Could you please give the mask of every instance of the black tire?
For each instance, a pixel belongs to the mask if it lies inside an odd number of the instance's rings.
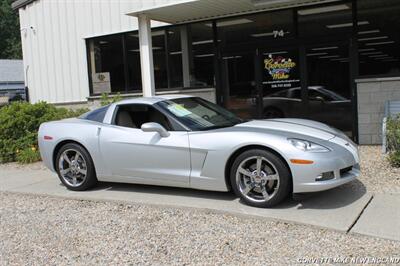
[[[267,119],[278,118],[283,118],[285,117],[283,111],[280,110],[280,109],[273,107],[267,107],[266,109],[265,107],[263,114],[263,118]]]
[[[231,168],[230,177],[232,188],[236,195],[245,203],[250,206],[266,208],[275,206],[283,201],[290,194],[292,183],[292,179],[290,171],[284,161],[280,157],[269,151],[261,149],[252,149],[244,152],[236,158]],[[247,173],[254,173],[253,168],[252,160],[259,160],[256,158],[262,158],[261,168],[262,170],[259,175],[256,174],[251,176],[255,182],[252,182],[248,175],[238,173],[239,166],[247,170]],[[260,192],[264,189],[269,192],[265,195],[268,195],[267,200],[263,200],[265,194]],[[249,185],[254,188],[247,193],[246,190]],[[248,168],[242,167],[247,164],[251,164]],[[261,180],[260,175],[264,178],[268,178],[268,180]],[[264,185],[255,181],[262,182],[268,182]],[[252,197],[256,198],[258,199],[252,199]],[[276,180],[272,180],[273,177]]]
[[[97,179],[93,161],[90,155],[87,150],[80,145],[75,143],[67,143],[60,148],[57,154],[55,162],[55,168],[57,172],[58,176],[60,180],[69,190],[78,191],[82,191],[87,190],[94,187],[98,183]],[[65,151],[70,152],[76,151],[80,153],[80,154],[84,160],[80,159],[81,163],[84,162],[86,167],[86,172],[86,176],[83,181],[83,177],[81,184],[75,186],[68,183],[69,181],[62,176],[60,169],[60,158],[64,153]]]

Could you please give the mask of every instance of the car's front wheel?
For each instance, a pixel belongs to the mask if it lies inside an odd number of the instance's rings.
[[[291,174],[287,166],[280,157],[269,151],[260,149],[254,149],[243,152],[236,158],[232,166],[230,175],[231,179],[232,188],[237,196],[239,196],[243,201],[249,205],[257,207],[272,207],[283,201],[289,194],[291,187]]]
[[[95,186],[97,182],[97,179],[93,162],[89,153],[82,146],[75,143],[68,143],[61,147],[57,154],[56,161],[56,169],[59,177],[61,181],[68,189],[76,191],[81,191],[86,190]]]

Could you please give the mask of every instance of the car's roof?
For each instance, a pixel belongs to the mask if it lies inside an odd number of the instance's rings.
[[[183,98],[194,97],[190,95],[172,94],[167,94],[165,95],[161,95],[150,97],[143,97],[126,99],[119,101],[115,104],[132,104],[136,103],[143,104],[148,104],[152,105],[158,102],[168,100],[176,99],[180,98]]]

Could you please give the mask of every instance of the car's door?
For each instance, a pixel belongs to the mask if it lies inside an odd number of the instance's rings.
[[[186,186],[189,184],[190,169],[190,155],[188,135],[187,131],[169,131],[170,135],[162,138],[158,132],[144,132],[139,128],[132,128],[110,124],[102,126],[99,136],[99,142],[100,148],[104,161],[113,177],[129,177],[132,181],[142,183],[181,186]]]

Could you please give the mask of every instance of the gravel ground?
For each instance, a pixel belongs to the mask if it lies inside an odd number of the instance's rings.
[[[235,264],[297,264],[299,259],[361,257],[381,257],[400,256],[400,242],[391,241],[289,223],[231,216],[226,214],[217,214],[209,211],[167,208],[102,202],[71,200],[59,198],[7,193],[0,193],[0,265],[41,264],[90,264],[160,264]],[[381,193],[385,192],[400,193],[400,169],[391,168],[377,146],[360,146],[362,174],[357,182],[346,184],[357,189],[365,189],[370,192]],[[0,171],[4,169],[17,169],[36,170],[45,169],[41,162],[25,166],[12,163],[0,165]]]
[[[343,233],[306,226],[289,224],[285,222],[268,221],[251,218],[241,218],[224,214],[217,214],[209,211],[153,207],[119,203],[86,201],[9,193],[0,193],[0,265],[54,265],[77,264],[81,265],[108,264],[151,264],[155,265],[180,264],[214,265],[219,264],[237,265],[284,264],[298,264],[300,259],[306,259],[326,257],[338,258],[351,257],[399,257],[400,242],[379,239],[363,236]]]
[[[360,153],[361,169],[361,174],[359,179],[363,184],[368,192],[383,193],[400,193],[400,168],[394,168],[390,166],[386,157],[386,156],[381,153],[381,146],[360,146],[359,149]]]

